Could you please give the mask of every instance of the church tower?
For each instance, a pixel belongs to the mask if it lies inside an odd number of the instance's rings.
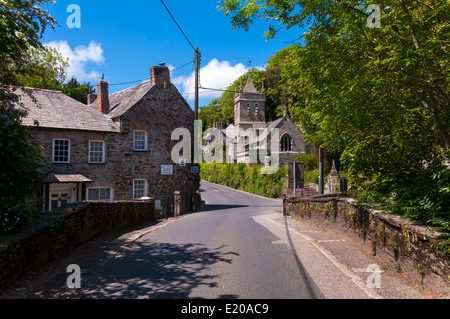
[[[235,94],[234,105],[234,126],[237,128],[241,128],[245,130],[250,127],[262,127],[266,125],[265,118],[265,95],[264,91],[258,92],[252,81],[250,74],[249,76],[244,89]]]

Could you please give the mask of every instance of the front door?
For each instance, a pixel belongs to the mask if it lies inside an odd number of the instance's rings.
[[[68,203],[69,201],[69,196],[68,192],[54,192],[56,193],[51,193],[50,198],[50,210],[53,210],[59,207]]]

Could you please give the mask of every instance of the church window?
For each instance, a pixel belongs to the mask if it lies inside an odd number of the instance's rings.
[[[291,151],[292,149],[292,139],[290,135],[289,134],[285,134],[281,137],[280,146],[280,150],[283,151]]]

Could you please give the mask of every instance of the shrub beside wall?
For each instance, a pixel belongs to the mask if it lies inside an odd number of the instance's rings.
[[[117,229],[131,227],[154,219],[154,199],[146,201],[122,201],[118,202],[104,201],[78,203],[70,207],[57,211],[51,215],[28,226],[20,233],[0,236],[0,289],[6,288],[21,278],[30,271],[37,269],[58,258],[69,251],[99,235]]]
[[[280,168],[275,174],[261,174],[261,167],[259,166],[248,167],[244,164],[228,164],[202,163],[200,166],[200,176],[202,180],[208,181],[255,194],[267,197],[277,198],[281,196],[287,173],[287,167]]]

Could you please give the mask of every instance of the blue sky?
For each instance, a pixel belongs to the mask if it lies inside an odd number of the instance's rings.
[[[57,0],[55,5],[45,5],[51,15],[59,24],[54,30],[47,29],[42,40],[43,43],[57,48],[64,56],[69,58],[70,68],[67,76],[73,75],[81,82],[97,83],[100,73],[105,74],[105,79],[110,84],[109,91],[113,93],[140,83],[139,82],[122,85],[112,85],[119,83],[148,79],[150,67],[164,61],[172,70],[194,60],[194,51],[166,10],[160,0],[117,1]],[[247,70],[249,66],[263,68],[270,56],[290,45],[289,41],[296,40],[304,31],[297,29],[282,32],[277,38],[266,41],[264,35],[268,25],[263,21],[256,22],[247,33],[243,29],[231,30],[230,19],[217,9],[218,0],[163,0],[166,5],[192,44],[198,47],[201,54],[200,84],[204,87],[221,89],[226,87]],[[171,79],[193,109],[194,104],[193,83],[194,63],[190,64],[171,73]],[[69,28],[67,20],[74,12],[67,9],[72,3],[80,7],[80,28]],[[206,105],[215,97],[219,96],[221,92],[200,90],[199,107]]]

